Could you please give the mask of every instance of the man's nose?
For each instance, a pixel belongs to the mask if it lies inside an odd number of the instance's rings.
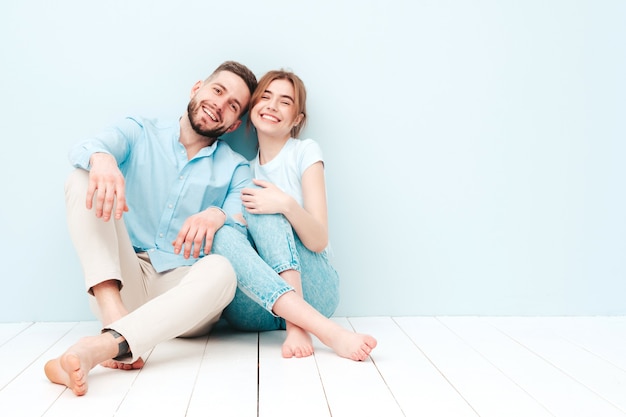
[[[223,97],[220,97],[215,100],[216,109],[220,114],[224,111],[223,110],[227,104],[227,99]]]

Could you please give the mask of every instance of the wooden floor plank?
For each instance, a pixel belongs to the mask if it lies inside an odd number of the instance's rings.
[[[92,322],[84,322],[76,325],[56,343],[37,358],[16,377],[13,381],[0,391],[0,416],[23,417],[42,416],[66,389],[65,386],[53,384],[45,377],[44,366],[47,361],[61,355],[68,347],[81,337],[91,333],[95,329]],[[39,323],[43,327],[55,327],[55,324]],[[33,393],[36,393],[36,400],[33,400]]]
[[[260,332],[259,363],[259,417],[289,416],[294,415],[301,417],[331,417],[323,386],[318,370],[315,356],[284,359],[281,354],[281,347],[284,341],[285,331]]]
[[[187,411],[204,353],[207,337],[201,337],[190,339],[174,339],[163,342],[154,347],[146,364],[137,377],[127,393],[115,415],[117,417],[155,416],[184,416]]]
[[[82,415],[93,417],[166,415],[170,417],[198,417],[208,415],[247,417],[279,417],[297,415],[344,417],[361,416],[410,417],[425,415],[480,416],[626,417],[624,409],[626,317],[531,317],[365,317],[332,319],[345,327],[375,335],[380,343],[368,361],[356,362],[341,358],[314,338],[315,356],[303,359],[283,359],[279,353],[285,332],[270,332],[259,334],[228,331],[216,332],[207,338],[164,342],[145,355],[146,365],[141,371],[123,371],[97,367],[90,373],[88,394],[78,398],[66,388],[49,382],[42,371],[45,361],[58,356],[81,337],[99,333],[98,322],[70,323],[0,323],[0,381],[6,381],[0,388],[0,416],[21,417],[48,417]]]
[[[489,320],[498,328],[549,362],[617,407],[624,413],[626,412],[626,372],[618,367],[602,359],[577,345],[567,342],[555,329],[540,318],[532,317],[517,318],[515,319],[493,318]]]
[[[27,328],[35,323],[29,322],[23,322],[21,323],[0,323],[0,347],[8,341],[14,337]]]
[[[186,416],[191,417],[219,416],[224,417],[244,417],[257,415],[257,394],[258,334],[254,332],[237,332],[227,329],[221,328],[215,330],[209,337],[203,356],[199,372]]]
[[[459,317],[446,317],[439,319],[442,323],[471,346],[480,354],[538,401],[555,416],[569,417],[574,416],[590,416],[617,417],[625,415],[611,404],[591,391],[512,339],[504,335],[497,329],[486,321],[479,318]]]
[[[626,371],[626,356],[625,352],[626,342],[626,317],[542,317],[541,321],[552,328],[561,336],[593,354]]]
[[[357,332],[372,334],[378,339],[378,345],[371,356],[379,372],[397,401],[406,417],[418,416],[445,417],[452,416],[459,417],[470,416],[475,417],[476,413],[437,369],[431,363],[391,317],[362,317],[348,319]]]
[[[48,324],[36,323],[28,327],[15,336],[10,339],[0,347],[0,389],[2,389],[21,373],[24,369],[28,368],[31,364],[75,326],[76,322],[67,322],[63,323],[52,323]]]
[[[340,357],[314,338],[314,344],[316,351],[315,356],[326,394],[332,417],[376,416],[395,417],[403,416],[402,411],[371,359],[361,362],[357,362]],[[346,319],[336,318],[335,321],[344,327],[353,330]]]
[[[481,417],[499,417],[503,416],[536,417],[551,416],[545,408],[505,375],[444,326],[434,317],[400,317],[395,319],[424,353]]]

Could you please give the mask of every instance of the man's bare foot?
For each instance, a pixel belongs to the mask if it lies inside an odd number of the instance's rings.
[[[87,387],[86,372],[84,372],[79,358],[75,354],[66,352],[65,354],[58,358],[48,361],[45,365],[44,369],[46,375],[50,381],[57,384],[64,385],[71,389],[75,395],[80,396],[84,395],[87,391]]]
[[[287,335],[285,341],[282,346],[282,356],[285,358],[290,358],[294,357],[299,358],[307,357],[312,355],[314,350],[312,340],[310,334],[298,326],[292,325],[288,325],[287,330]]]
[[[101,366],[113,369],[129,370],[133,370],[140,369],[144,366],[144,361],[141,357],[138,360],[132,363],[125,363],[117,361],[112,359],[104,361],[100,363]]]
[[[116,354],[118,350],[117,343],[111,334],[106,333],[98,336],[85,337],[81,339],[58,358],[49,361],[45,364],[44,369],[46,375],[50,381],[57,384],[64,385],[71,389],[74,394],[78,396],[85,395],[88,389],[87,380],[88,373],[97,364]]]
[[[377,342],[375,338],[369,335],[351,332],[341,327],[326,344],[334,350],[339,356],[357,361],[362,361],[368,358],[369,355],[376,346]]]

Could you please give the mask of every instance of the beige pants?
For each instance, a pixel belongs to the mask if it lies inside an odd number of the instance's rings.
[[[185,266],[159,273],[155,272],[146,253],[135,253],[123,220],[105,222],[95,216],[94,210],[87,210],[85,205],[88,182],[88,172],[77,168],[69,177],[65,189],[69,232],[81,263],[92,309],[98,318],[102,317],[91,288],[101,282],[113,279],[119,280],[121,287],[120,293],[125,306],[131,311],[128,315],[112,323],[106,323],[106,328],[114,329],[125,337],[134,356],[124,362],[132,362],[160,342],[177,337],[190,337],[206,335],[219,319],[222,311],[233,299],[237,285],[234,271],[226,258],[216,255],[206,256],[191,266]]]

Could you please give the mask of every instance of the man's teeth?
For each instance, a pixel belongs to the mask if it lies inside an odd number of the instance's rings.
[[[204,107],[204,112],[215,122],[219,121],[218,120],[216,116],[209,110],[205,108]]]

